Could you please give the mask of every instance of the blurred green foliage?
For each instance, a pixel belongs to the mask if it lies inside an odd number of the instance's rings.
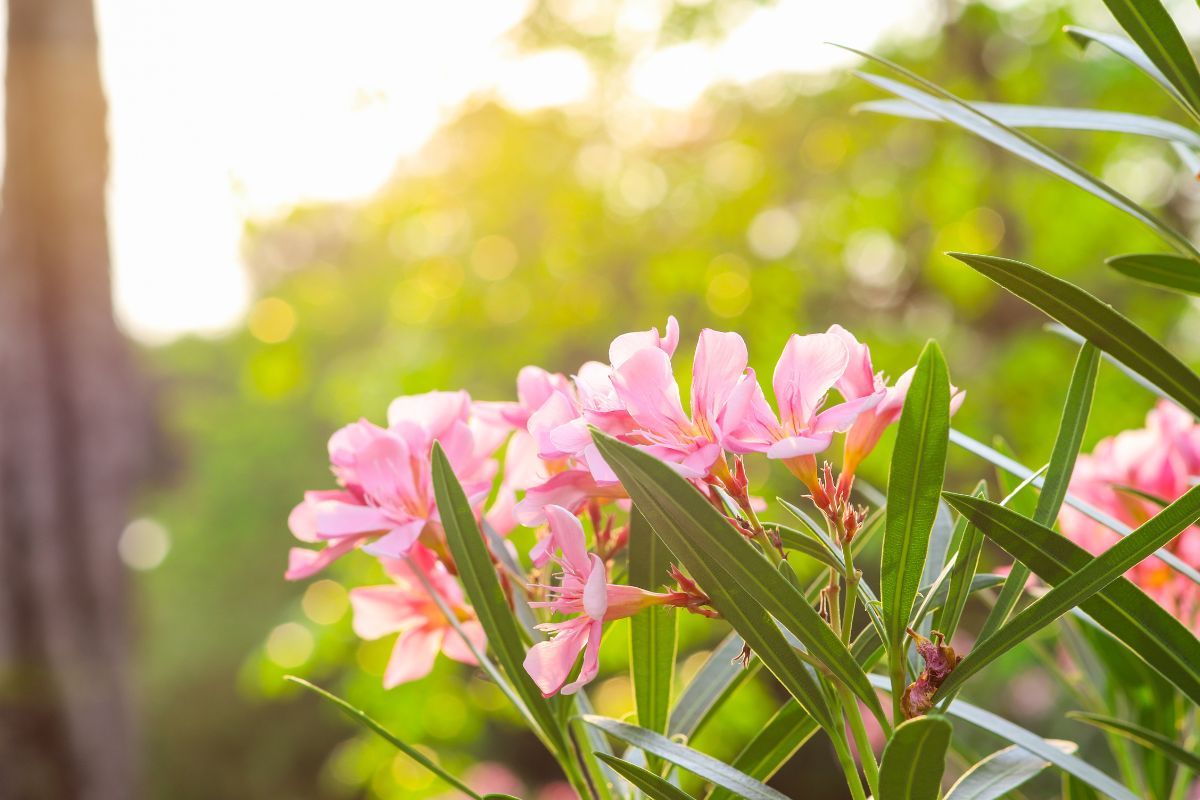
[[[911,365],[925,338],[938,337],[967,400],[955,424],[984,441],[1002,434],[1026,463],[1039,465],[1048,453],[1073,355],[1072,346],[1041,331],[1042,317],[942,255],[949,248],[1015,256],[1070,278],[1114,303],[1189,359],[1200,357],[1200,315],[1188,301],[1123,281],[1102,267],[1104,255],[1157,248],[1135,221],[960,132],[935,125],[852,113],[853,105],[876,95],[848,73],[823,78],[773,77],[749,86],[714,89],[691,111],[626,114],[609,105],[519,116],[489,103],[466,109],[380,195],[359,204],[303,208],[247,232],[260,297],[244,329],[219,340],[188,339],[147,352],[179,456],[179,470],[145,501],[144,513],[168,527],[173,549],[139,584],[143,702],[151,793],[161,797],[424,797],[445,790],[402,757],[278,678],[292,671],[332,688],[462,774],[481,762],[503,762],[532,788],[555,779],[554,768],[486,680],[444,660],[427,680],[385,693],[378,684],[391,642],[360,643],[350,630],[344,588],[384,580],[369,558],[351,555],[318,581],[289,586],[281,577],[290,544],[285,517],[304,489],[329,486],[323,442],[337,426],[363,415],[379,421],[395,394],[462,386],[479,399],[511,398],[516,370],[527,363],[569,373],[621,331],[659,326],[674,312],[685,330],[680,370],[686,372],[690,338],[703,326],[742,331],[760,374],[768,375],[787,335],[842,323],[873,346],[877,366],[894,375]],[[1122,109],[1177,116],[1143,77],[1118,60],[1081,56],[1058,31],[1073,15],[1049,3],[1029,3],[1001,12],[977,4],[957,10],[936,38],[891,48],[888,55],[967,98]],[[1045,139],[1185,226],[1196,199],[1194,183],[1157,144],[1110,135],[1052,135]],[[1048,678],[1014,655],[967,693],[1009,704],[1008,714],[1061,736]],[[760,675],[702,736],[697,746],[729,758],[775,709],[778,692]],[[1151,399],[1109,368],[1103,371],[1088,442],[1140,421]],[[603,713],[618,716],[631,710],[622,625],[612,625],[593,698]],[[807,796],[837,796],[837,776],[795,766],[776,779],[783,790],[803,784]],[[718,625],[689,618],[682,643],[681,671],[695,670]],[[956,451],[948,486],[967,490],[988,470]],[[711,34],[711,20],[679,13],[672,38]],[[797,489],[759,464],[755,476],[765,496]],[[525,34],[543,43],[557,31],[543,8]],[[866,480],[886,481],[886,451],[863,467]],[[825,742],[807,746],[798,764],[828,763]],[[1042,706],[1012,699],[1046,696]]]

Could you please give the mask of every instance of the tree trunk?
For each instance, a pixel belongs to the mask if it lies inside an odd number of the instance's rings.
[[[7,152],[0,206],[0,800],[35,798],[127,799],[135,796],[135,740],[129,681],[126,581],[116,542],[126,521],[132,488],[143,473],[149,431],[146,399],[130,347],[113,322],[105,209],[107,168],[106,107],[99,74],[96,26],[91,0],[9,0],[5,127]]]

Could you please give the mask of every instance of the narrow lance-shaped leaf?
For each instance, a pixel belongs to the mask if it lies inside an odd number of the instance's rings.
[[[935,613],[931,627],[943,633],[947,640],[951,640],[956,631],[970,593],[972,581],[976,575],[984,537],[977,527],[970,524],[965,516],[960,515],[956,523],[955,539],[958,543],[955,564],[949,577],[945,604]],[[982,480],[975,490],[975,496],[987,498],[986,485]]]
[[[562,731],[552,710],[523,667],[525,648],[513,612],[509,607],[469,502],[440,444],[435,444],[433,452],[432,476],[435,495],[447,541],[466,594],[475,611],[509,683],[519,696],[536,724],[536,732],[543,736],[553,751],[565,755],[567,747]]]
[[[638,722],[641,727],[660,733],[667,732],[677,644],[676,610],[660,606],[648,609],[630,618],[630,669]],[[669,553],[642,515],[635,508],[631,511],[628,546],[628,574],[630,585],[656,592],[667,579],[670,564]],[[653,772],[659,766],[652,760],[649,764]]]
[[[719,760],[643,728],[606,717],[590,715],[583,718],[585,722],[648,753],[658,756],[698,776],[730,790],[746,800],[789,800],[786,796],[739,771]]]
[[[1049,766],[1050,762],[1017,746],[1013,745],[993,753],[970,767],[951,788],[947,794],[945,800],[997,800],[1019,787]],[[1053,740],[1048,740],[1050,744],[1059,747],[1065,753],[1074,753],[1077,747],[1073,742]]]
[[[947,120],[1057,176],[1090,193],[1140,221],[1180,252],[1200,258],[1200,254],[1190,240],[1133,200],[1022,132],[1006,126],[949,92],[889,60],[850,48],[845,48],[897,72],[928,91],[922,91],[905,83],[866,73],[856,73],[865,81],[941,116]]]
[[[1086,712],[1068,712],[1068,717],[1094,726],[1134,742],[1143,747],[1159,753],[1182,767],[1200,775],[1200,754],[1184,748],[1171,739],[1156,731],[1112,717]]]
[[[1064,771],[1079,778],[1088,785],[1097,789],[1114,800],[1139,800],[1136,795],[1116,781],[1093,766],[1079,758],[1063,751],[1053,743],[1006,719],[986,710],[960,700],[954,700],[945,711],[948,716],[961,720],[1042,757]],[[871,682],[876,688],[887,691],[891,688],[885,676],[870,675]]]
[[[1021,612],[993,635],[980,641],[944,682],[939,692],[939,697],[949,697],[968,678],[988,663],[1073,608],[1085,603],[1120,578],[1122,574],[1171,540],[1200,517],[1200,486],[1196,486],[1100,556],[1090,559],[1056,583],[1052,589]],[[1014,539],[1031,538],[1054,532],[993,503],[960,494],[946,493],[948,501],[1003,548]],[[1124,634],[1113,631],[1120,639]]]
[[[417,749],[405,743],[364,712],[341,698],[308,681],[288,674],[285,679],[313,692],[336,705],[346,714],[377,734],[424,768],[474,800],[482,800],[481,796],[464,783],[449,773]]]
[[[1130,254],[1110,258],[1105,261],[1108,265],[1121,274],[1142,282],[1189,294],[1200,294],[1200,267],[1195,260],[1172,254]]]
[[[896,727],[884,750],[879,775],[879,800],[936,800],[940,792],[941,778],[945,768],[946,756],[952,732],[952,726],[943,716],[931,714],[909,720]]]
[[[1048,468],[1043,483],[1034,515],[1035,522],[1047,527],[1052,526],[1059,513],[1068,488],[1081,445],[1092,403],[1099,363],[1099,351],[1088,341],[1080,350],[1071,378]],[[1030,574],[1029,567],[1017,561],[1013,566],[1004,586],[979,635],[980,640],[988,638],[1006,623],[1024,590]]]
[[[1200,416],[1200,377],[1135,324],[1105,303],[1078,287],[1025,263],[999,257],[959,253],[949,253],[954,257],[1057,320],[1159,387],[1172,399],[1195,415]]]
[[[841,640],[786,577],[772,568],[759,551],[752,545],[689,483],[668,465],[650,455],[596,431],[593,435],[601,454],[617,474],[636,505],[651,522],[655,530],[676,556],[699,578],[692,564],[698,561],[701,569],[727,577],[739,585],[752,601],[778,620],[803,643],[809,654],[827,668],[832,676],[846,685],[883,722],[884,716],[876,694],[870,688],[865,675]],[[709,584],[701,582],[702,588],[711,593]],[[680,551],[685,548],[693,550],[690,556]]]
[[[903,407],[891,464],[881,566],[881,599],[897,702],[904,675],[904,647],[906,632],[923,572],[930,535],[937,511],[945,470],[949,425],[950,400],[948,370],[939,348],[932,340],[925,346],[917,366]]]
[[[829,731],[836,724],[830,708],[813,675],[785,638],[776,623],[756,600],[696,548],[694,538],[695,526],[683,524],[684,512],[672,500],[650,487],[643,487],[631,473],[622,474],[622,467],[617,467],[619,451],[608,453],[601,435],[593,433],[606,460],[616,470],[622,483],[652,527],[677,559],[706,591],[714,606],[754,651],[785,688]],[[713,514],[717,512],[705,504]]]
[[[632,785],[653,800],[695,800],[693,797],[656,774],[629,762],[605,753],[597,752],[596,756],[620,775]]]
[[[819,728],[817,724],[794,699],[789,699],[749,742],[731,763],[733,767],[758,780],[765,781],[771,778]],[[708,796],[707,800],[737,800],[736,795],[726,789],[718,787]]]
[[[1105,4],[1121,26],[1184,99],[1192,112],[1200,112],[1200,72],[1183,38],[1171,17],[1159,0],[1104,0]]]
[[[1130,113],[1099,110],[966,101],[975,110],[1009,127],[1114,132],[1146,136],[1200,149],[1200,135],[1181,125],[1160,118]],[[861,103],[854,109],[929,121],[944,121],[947,109],[938,114],[909,101],[900,99],[887,99]],[[948,101],[931,100],[931,103],[947,103]]]
[[[1098,44],[1131,63],[1157,83],[1195,120],[1200,121],[1200,113],[1193,109],[1185,98],[1137,45],[1127,38],[1119,35],[1096,31],[1076,26],[1066,26],[1064,30],[1075,44],[1082,49],[1093,43]]]

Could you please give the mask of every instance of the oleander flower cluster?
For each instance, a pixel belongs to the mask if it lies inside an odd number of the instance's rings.
[[[718,509],[730,501],[752,520],[762,504],[749,493],[744,459],[757,456],[779,462],[802,482],[820,510],[850,536],[862,515],[849,502],[855,471],[900,416],[913,370],[890,382],[874,368],[869,348],[840,326],[787,339],[770,380],[771,402],[750,363],[746,344],[738,333],[702,330],[695,345],[687,407],[674,374],[680,327],[672,316],[664,328],[622,334],[610,343],[607,362],[588,361],[570,377],[528,365],[517,374],[515,402],[474,401],[465,391],[441,391],[397,398],[388,407],[386,426],[360,419],[336,432],[329,441],[329,457],[337,488],[309,491],[288,519],[293,534],[308,546],[292,548],[286,577],[294,580],[310,577],[354,549],[380,560],[393,584],[352,589],[355,631],[365,639],[398,634],[384,680],[388,687],[426,675],[438,653],[471,664],[487,645],[473,611],[464,601],[432,488],[432,452],[436,442],[446,454],[480,522],[491,529],[490,547],[505,547],[519,561],[505,537],[519,526],[537,529],[537,543],[527,555],[527,585],[507,588],[525,592],[530,605],[546,616],[539,626],[549,637],[529,648],[524,667],[544,694],[571,693],[595,677],[604,624],[662,604],[714,617],[702,588],[675,567],[661,577],[667,591],[657,592],[615,582],[612,574],[628,538],[627,493],[592,441],[594,428],[657,457],[695,485]],[[841,436],[841,475],[817,461]],[[952,408],[961,403],[964,393],[953,391]]]
[[[1165,399],[1147,414],[1145,427],[1127,430],[1098,442],[1092,453],[1079,456],[1070,484],[1070,493],[1133,528],[1145,523],[1165,505],[1177,499],[1200,480],[1200,427],[1192,415]],[[1158,557],[1151,557],[1132,568],[1127,577],[1194,631],[1200,634],[1200,587]],[[1099,554],[1117,542],[1118,534],[1069,505],[1061,513],[1060,524],[1064,534],[1094,554]],[[1170,543],[1166,549],[1192,568],[1200,568],[1200,528],[1191,525]]]

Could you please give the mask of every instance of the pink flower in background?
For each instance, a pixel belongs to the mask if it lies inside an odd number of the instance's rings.
[[[596,676],[603,623],[630,616],[649,606],[665,602],[669,596],[650,592],[631,586],[607,583],[607,570],[600,557],[587,551],[583,527],[575,516],[560,506],[550,505],[545,509],[550,529],[549,551],[561,550],[561,558],[554,557],[563,569],[559,586],[545,588],[551,599],[530,605],[548,608],[559,615],[579,615],[565,622],[541,624],[537,628],[551,634],[551,638],[533,645],[527,655],[523,665],[546,697],[559,692],[572,694]],[[583,664],[576,680],[564,686],[581,652]]]
[[[834,433],[847,430],[861,414],[873,408],[883,397],[883,392],[872,387],[865,393],[851,392],[842,403],[823,410],[828,393],[842,380],[850,364],[850,352],[842,338],[833,332],[803,336],[793,334],[787,342],[774,371],[772,386],[779,411],[777,418],[766,400],[761,388],[755,385],[745,398],[745,409],[740,424],[729,432],[725,442],[731,451],[740,453],[765,452],[769,458],[782,460],[809,486],[816,485],[817,475],[815,455],[829,447]]]
[[[402,559],[430,526],[441,526],[432,489],[431,458],[433,443],[439,441],[473,504],[481,503],[488,494],[496,467],[492,454],[501,443],[506,432],[472,418],[470,398],[465,392],[435,392],[395,399],[388,410],[389,426],[384,429],[364,420],[345,427],[332,435],[329,446],[331,467],[343,489],[309,492],[288,518],[292,533],[302,541],[327,543],[323,550],[292,548],[286,577],[293,580],[310,576],[349,550],[364,544],[370,554]]]
[[[478,651],[486,647],[486,637],[471,608],[467,606],[458,583],[431,551],[418,545],[412,548],[409,561],[385,560],[385,567],[395,584],[351,589],[349,594],[353,615],[353,627],[356,634],[367,641],[399,633],[384,675],[383,684],[386,689],[423,677],[429,673],[439,651],[450,658],[471,665],[478,663],[472,651],[429,594],[416,570],[420,570],[456,616],[460,627]]]
[[[1147,416],[1147,427],[1124,431],[1098,443],[1091,454],[1079,456],[1070,484],[1071,493],[1132,527],[1142,524],[1157,512],[1159,505],[1125,489],[1132,488],[1168,502],[1176,499],[1189,489],[1200,471],[1196,445],[1200,438],[1200,427],[1190,415],[1167,401],[1161,402]],[[1194,631],[1200,631],[1200,588],[1156,557],[1150,557],[1130,570],[1126,576]],[[1060,515],[1060,524],[1064,534],[1077,544],[1095,554],[1102,552],[1118,540],[1117,534],[1073,508],[1065,505]],[[1200,568],[1200,528],[1193,526],[1182,532],[1167,548],[1191,567]]]

